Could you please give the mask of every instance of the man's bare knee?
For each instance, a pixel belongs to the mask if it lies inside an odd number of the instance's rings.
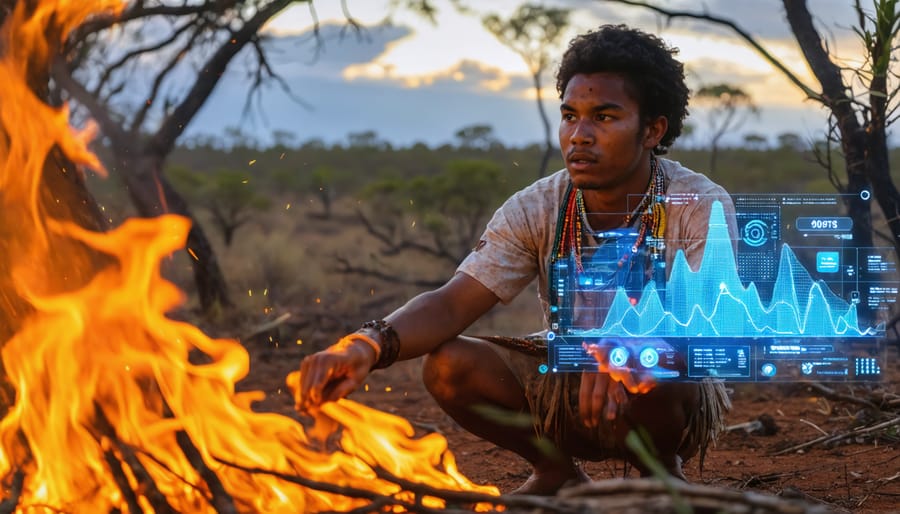
[[[467,382],[466,378],[473,363],[465,344],[457,338],[441,344],[433,351],[425,356],[422,373],[424,383],[428,391],[438,400],[450,400],[456,397]]]

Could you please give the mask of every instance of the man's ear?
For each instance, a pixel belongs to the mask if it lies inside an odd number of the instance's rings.
[[[664,116],[658,116],[647,123],[645,127],[646,131],[643,143],[644,148],[651,149],[657,147],[667,131],[668,127],[668,119]]]

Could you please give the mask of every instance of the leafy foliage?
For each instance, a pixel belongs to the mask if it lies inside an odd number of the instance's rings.
[[[236,230],[250,221],[254,211],[261,211],[270,207],[271,200],[257,191],[251,181],[250,175],[241,171],[230,169],[220,169],[208,174],[198,174],[180,166],[173,166],[168,171],[171,180],[193,203],[206,209],[211,213],[213,222],[221,234],[226,246],[231,246]]]
[[[449,161],[442,172],[432,176],[420,176],[410,180],[386,178],[374,182],[362,192],[365,206],[359,213],[364,223],[383,244],[382,255],[396,255],[406,250],[413,250],[441,260],[454,267],[462,260],[476,241],[489,217],[504,199],[512,192],[501,167],[496,163],[486,160],[465,159]]]
[[[748,114],[756,114],[758,110],[749,94],[744,92],[741,88],[725,83],[702,86],[695,94],[695,102],[699,105],[708,106],[707,129],[711,132],[709,174],[716,175],[717,156],[721,138],[731,131],[736,130],[747,118]]]

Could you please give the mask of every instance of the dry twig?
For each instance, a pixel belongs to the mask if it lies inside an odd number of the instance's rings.
[[[864,435],[868,435],[891,427],[900,425],[900,415],[894,418],[877,424],[864,427],[859,427],[847,432],[831,435],[824,436],[787,448],[783,449],[772,454],[774,457],[820,444],[829,444],[841,441],[847,439]]]

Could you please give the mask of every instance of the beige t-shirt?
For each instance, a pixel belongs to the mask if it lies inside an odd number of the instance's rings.
[[[536,276],[538,279],[538,295],[542,305],[545,329],[548,323],[549,303],[548,275],[555,236],[558,214],[570,180],[567,170],[563,169],[534,183],[510,197],[495,213],[477,245],[456,270],[474,278],[494,293],[504,303],[510,303]],[[727,192],[704,175],[696,173],[671,160],[659,159],[659,164],[666,177],[668,197],[685,200],[667,203],[665,236],[667,269],[671,269],[672,260],[679,249],[683,250],[692,269],[696,270],[702,257],[709,225],[710,208],[714,200],[721,201],[732,238],[737,233],[733,204]]]

